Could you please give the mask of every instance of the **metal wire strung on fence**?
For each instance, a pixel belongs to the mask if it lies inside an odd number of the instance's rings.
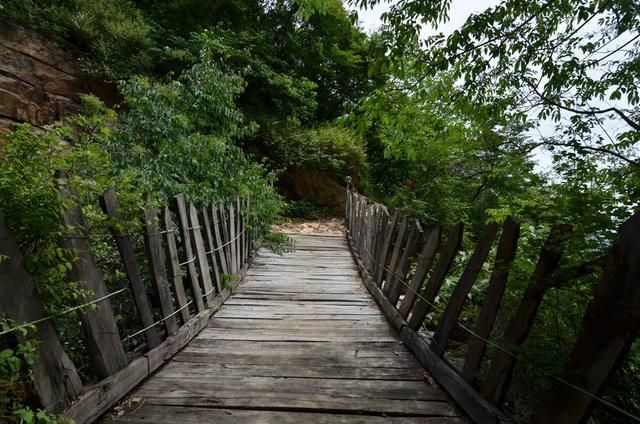
[[[189,307],[193,303],[193,299],[172,313],[142,329],[123,338],[121,340],[123,343],[139,335],[162,323],[172,317],[176,315],[184,309]]]
[[[392,275],[402,284],[417,297],[433,308],[437,308],[435,304],[428,300],[417,291],[412,288],[409,283],[406,282],[403,277],[397,275],[394,271],[389,269],[386,265],[380,264],[366,247],[364,249],[367,254],[375,264],[381,267]],[[456,321],[456,325],[472,336],[477,338],[505,353],[515,358],[515,354],[507,349],[488,339],[481,336],[458,321]]]
[[[69,308],[58,313],[16,326],[0,332],[0,336],[6,335],[15,331],[33,326],[46,321],[69,313],[86,307],[103,301],[128,289],[128,286],[113,292],[99,298],[86,303]]]
[[[622,409],[608,401],[573,384],[557,376],[552,375],[551,378],[599,402],[617,412],[640,423],[640,417]],[[436,305],[425,298],[418,292],[414,289],[400,276],[386,266],[377,261],[365,245],[364,250],[367,255],[375,264],[388,272],[416,296],[434,309]],[[516,357],[515,353],[509,351],[498,344],[479,335],[458,321],[455,324],[470,335],[479,339],[514,358]],[[444,351],[444,347],[440,345],[432,339],[431,342],[434,343]],[[347,228],[347,232],[350,236],[351,232]]]
[[[216,248],[209,251],[206,251],[205,254],[210,254],[218,251],[222,249],[228,245],[235,241],[246,232],[244,230],[242,231],[232,239],[220,246]]]

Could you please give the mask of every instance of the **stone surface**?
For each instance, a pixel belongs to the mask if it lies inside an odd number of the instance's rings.
[[[36,126],[46,125],[79,110],[79,101],[81,93],[94,93],[111,105],[117,100],[115,87],[98,82],[83,74],[79,64],[74,57],[75,52],[72,46],[64,44],[38,32],[0,20],[0,130],[9,129],[13,124],[26,122]]]
[[[345,207],[345,187],[339,183],[329,175],[321,171],[310,169],[294,168],[287,171],[279,183],[279,191],[284,195],[287,200],[293,200],[306,199],[318,205],[326,207],[331,212],[342,215]]]

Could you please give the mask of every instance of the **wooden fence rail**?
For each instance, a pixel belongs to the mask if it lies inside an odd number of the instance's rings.
[[[0,255],[6,258],[0,262],[0,313],[15,323],[14,329],[2,332],[4,336],[15,334],[18,342],[34,338],[39,339],[39,355],[34,366],[35,387],[43,407],[49,411],[62,412],[79,424],[93,421],[191,340],[206,325],[211,314],[217,310],[235,288],[248,266],[254,244],[247,229],[247,210],[250,200],[237,198],[228,204],[208,205],[198,208],[185,200],[183,195],[176,195],[171,206],[158,211],[149,199],[142,221],[145,263],[141,264],[133,235],[125,232],[122,225],[123,219],[115,190],[109,188],[100,198],[101,207],[112,223],[111,232],[129,283],[128,287],[109,292],[90,247],[82,210],[73,192],[68,187],[65,172],[56,175],[60,194],[70,200],[71,207],[60,216],[68,231],[62,242],[62,246],[72,249],[78,257],[69,274],[70,281],[81,281],[91,294],[60,314],[79,313],[93,370],[100,380],[96,383],[82,382],[75,366],[64,351],[54,328],[52,316],[47,317],[37,294],[35,284],[25,268],[23,258],[2,214],[0,212]],[[140,327],[130,334],[121,334],[112,306],[113,297],[131,295]],[[136,337],[144,337],[145,351],[126,352],[126,342]],[[148,270],[150,278],[143,278],[142,269]],[[20,329],[30,329],[26,335]]]
[[[422,330],[425,320],[431,316],[436,308],[436,300],[460,249],[464,228],[462,223],[450,227],[443,242],[441,226],[423,230],[419,223],[395,211],[391,215],[384,206],[371,201],[347,187],[346,220],[349,243],[366,285],[393,325],[400,331],[401,337],[435,378],[475,422],[492,423],[509,420],[499,409],[508,391],[517,357],[517,350],[527,339],[546,291],[568,278],[556,275],[564,245],[572,226],[559,224],[552,227],[525,292],[500,341],[496,343],[490,339],[517,249],[520,225],[513,217],[508,217],[502,225],[490,224],[480,237],[441,316],[437,319],[434,332]],[[568,361],[564,375],[557,377],[545,403],[535,419],[536,423],[580,423],[586,420],[608,381],[621,364],[640,328],[640,212],[636,212],[619,230],[618,240],[609,256],[598,290],[585,315],[582,330]],[[460,323],[459,318],[469,294],[500,233],[486,294],[475,325],[472,329]],[[447,359],[447,349],[452,333],[458,328],[466,334],[468,349],[463,365],[455,366]],[[497,352],[490,361],[485,356],[487,345],[494,347]],[[484,363],[488,370],[483,378],[479,372]]]

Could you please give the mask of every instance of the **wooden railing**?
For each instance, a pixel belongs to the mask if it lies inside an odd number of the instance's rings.
[[[467,263],[433,331],[421,328],[426,319],[436,312],[436,299],[460,249],[464,228],[462,223],[446,229],[436,226],[427,230],[417,221],[396,212],[390,213],[387,208],[347,188],[346,217],[349,243],[366,285],[404,341],[433,376],[476,423],[491,423],[508,419],[499,409],[508,391],[519,348],[526,341],[546,291],[566,281],[570,275],[557,275],[563,243],[571,231],[571,225],[554,225],[540,253],[524,295],[497,343],[491,337],[517,248],[520,226],[514,218],[508,217],[502,225],[492,224],[487,225]],[[590,414],[595,402],[603,402],[607,407],[617,408],[600,397],[606,383],[621,364],[640,328],[640,211],[636,213],[620,227],[617,242],[604,261],[604,271],[594,296],[583,319],[583,326],[561,376],[557,376],[534,422],[539,424],[558,423],[566,424],[583,422]],[[475,326],[466,326],[459,321],[469,293],[491,251],[499,233],[493,268]],[[466,334],[467,352],[464,365],[456,367],[447,359],[447,349],[452,333],[457,329]],[[490,363],[484,354],[489,344],[496,351]],[[479,371],[484,364],[487,371],[481,379]],[[618,408],[619,413],[638,419]]]
[[[247,225],[246,212],[249,201],[237,199],[229,204],[198,207],[185,201],[184,195],[175,196],[172,206],[158,210],[149,202],[142,220],[146,261],[144,265],[137,260],[134,235],[125,233],[118,224],[123,220],[115,191],[109,189],[101,196],[100,203],[104,212],[113,222],[112,233],[129,285],[109,292],[89,244],[89,237],[81,208],[67,184],[65,173],[58,173],[57,178],[61,195],[70,199],[73,206],[63,213],[62,220],[69,230],[61,244],[77,254],[68,276],[69,280],[81,282],[91,295],[53,316],[46,316],[33,279],[26,270],[23,256],[9,230],[4,216],[0,212],[0,254],[4,257],[0,264],[0,313],[15,323],[13,327],[1,332],[2,337],[16,336],[18,343],[34,338],[39,341],[39,354],[33,366],[35,388],[43,407],[50,411],[62,412],[79,424],[92,422],[191,340],[207,323],[210,316],[229,296],[248,266],[254,247]],[[82,382],[79,373],[62,346],[53,323],[59,315],[78,313],[82,323],[84,338],[93,371],[99,381],[93,384]],[[120,296],[132,296],[141,328],[124,335],[118,327],[112,305]],[[145,345],[127,353],[128,341],[144,336]],[[142,278],[142,264],[151,278]]]

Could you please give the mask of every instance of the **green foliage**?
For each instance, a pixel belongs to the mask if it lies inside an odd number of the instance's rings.
[[[355,179],[362,180],[366,175],[367,166],[364,140],[352,130],[332,125],[327,125],[313,129],[301,129],[283,136],[283,138],[273,142],[270,146],[279,160],[279,165],[285,168],[298,167],[323,171],[336,178],[340,182],[347,176],[351,176]]]
[[[291,201],[286,204],[284,215],[290,218],[309,219],[313,220],[325,217],[329,215],[327,208],[315,204],[305,199],[295,201]]]

